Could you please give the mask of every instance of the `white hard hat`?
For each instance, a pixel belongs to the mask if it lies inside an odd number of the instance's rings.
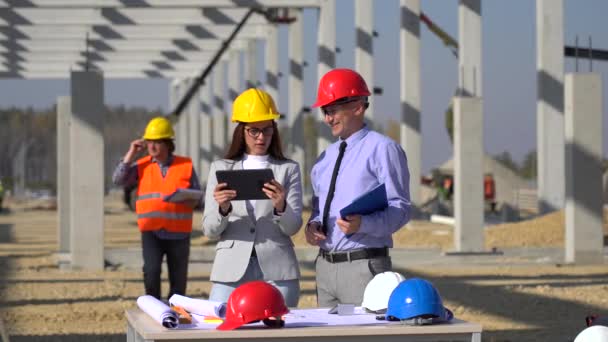
[[[592,326],[585,329],[578,334],[573,342],[608,342],[608,327],[604,326],[596,325],[597,326]]]
[[[363,302],[362,302],[361,306],[371,311],[380,312],[387,310],[389,299],[391,294],[398,284],[406,279],[401,274],[391,271],[387,271],[376,275],[367,285],[364,292]]]

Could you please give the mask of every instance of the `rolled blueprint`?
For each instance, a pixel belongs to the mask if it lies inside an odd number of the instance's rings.
[[[137,300],[138,307],[156,321],[160,323],[164,327],[170,329],[177,328],[178,324],[178,314],[174,311],[170,309],[170,307],[154,297],[149,295],[139,296]]]
[[[204,316],[213,316],[221,318],[225,318],[226,308],[226,303],[214,301],[199,299],[195,299],[175,294],[170,297],[169,301],[171,305],[179,306],[183,308],[187,311],[191,313]]]

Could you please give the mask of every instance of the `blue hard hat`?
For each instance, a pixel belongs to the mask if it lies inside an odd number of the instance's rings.
[[[451,320],[452,316],[451,312],[444,307],[439,293],[432,283],[426,280],[418,278],[410,278],[400,283],[393,291],[390,296],[387,309],[386,316],[398,320],[409,320],[420,317],[425,318],[433,318],[433,321],[447,321]]]

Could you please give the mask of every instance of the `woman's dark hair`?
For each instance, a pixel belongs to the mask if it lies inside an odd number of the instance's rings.
[[[232,141],[227,152],[224,157],[225,159],[238,160],[242,158],[246,151],[245,134],[245,125],[247,124],[240,121],[233,131]],[[272,121],[273,129],[274,130],[268,150],[268,154],[275,159],[280,160],[285,160],[287,159],[282,152],[280,135],[275,121]]]

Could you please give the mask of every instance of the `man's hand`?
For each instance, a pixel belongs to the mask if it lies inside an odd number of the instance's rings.
[[[231,204],[230,201],[236,197],[236,191],[234,190],[224,189],[227,187],[227,183],[220,183],[215,187],[213,195],[220,208],[220,212],[225,215],[229,212]]]
[[[361,223],[361,215],[348,215],[345,220],[341,219],[342,218],[337,218],[336,222],[342,232],[346,235],[353,234],[359,231]]]
[[[326,239],[326,237],[321,230],[321,225],[319,222],[313,221],[308,223],[305,229],[305,232],[306,240],[309,244],[314,246],[318,246],[320,242]]]
[[[281,213],[285,211],[286,203],[286,196],[284,187],[280,183],[273,179],[269,182],[264,184],[262,189],[268,198],[272,200],[273,205],[277,212]]]
[[[123,158],[123,162],[127,164],[129,164],[134,161],[134,160],[138,154],[142,152],[146,149],[146,145],[145,140],[141,139],[137,139],[131,142],[131,143],[128,151]]]

